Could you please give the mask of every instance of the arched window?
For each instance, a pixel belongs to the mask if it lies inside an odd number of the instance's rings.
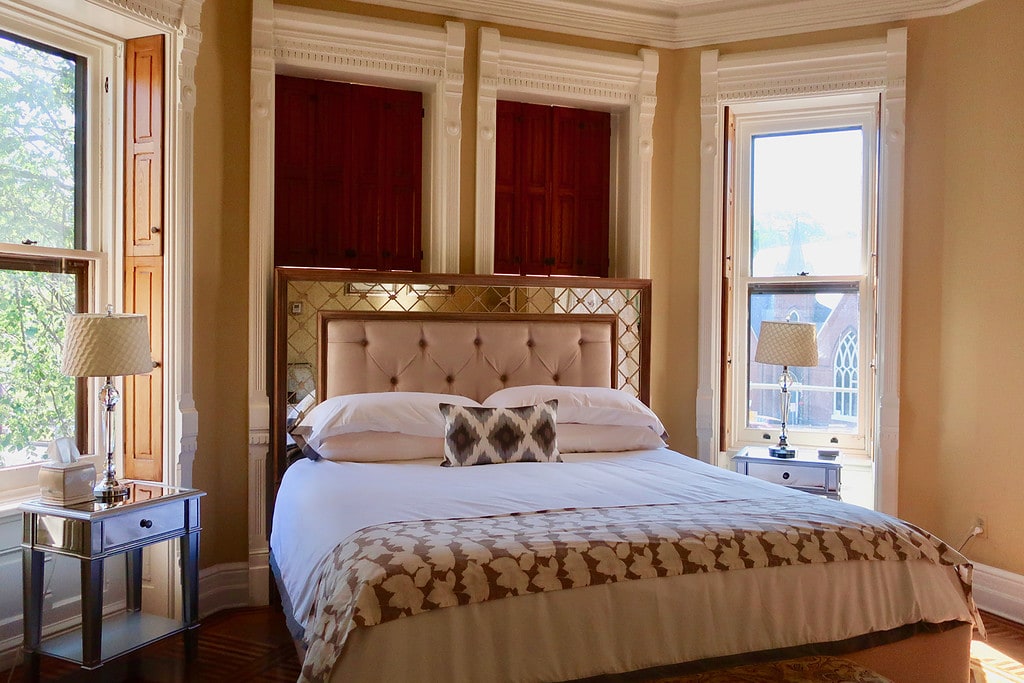
[[[859,367],[858,336],[856,331],[850,330],[843,337],[837,348],[834,363],[834,385],[836,389],[834,396],[834,413],[836,417],[857,418],[858,399],[857,392],[859,380]]]

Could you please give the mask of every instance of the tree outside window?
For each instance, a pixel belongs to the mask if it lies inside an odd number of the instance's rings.
[[[11,466],[43,459],[47,442],[58,436],[75,436],[78,394],[75,380],[61,375],[59,367],[65,317],[81,307],[88,278],[88,263],[66,251],[82,247],[84,123],[82,96],[85,73],[85,59],[20,38],[0,33],[0,466]]]

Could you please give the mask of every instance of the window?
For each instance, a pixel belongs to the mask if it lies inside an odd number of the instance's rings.
[[[765,444],[764,431],[750,426],[749,384],[747,359],[756,342],[750,318],[750,293],[783,294],[786,287],[832,310],[830,324],[818,326],[819,366],[812,378],[802,371],[800,396],[824,393],[836,434],[805,425],[790,432],[795,444],[810,446],[823,440],[851,456],[870,455],[876,508],[889,513],[897,512],[899,431],[900,311],[901,307],[907,28],[894,28],[873,39],[724,55],[713,49],[701,52],[701,188],[699,286],[700,313],[699,362],[696,405],[698,458],[728,467],[730,451],[744,444]],[[762,162],[775,136],[781,145],[807,140],[840,139],[859,130],[862,137],[861,242],[848,250],[849,262],[834,256],[846,247],[831,247],[833,269],[798,270],[759,281],[751,269],[751,153],[753,136],[759,136]],[[856,429],[835,414],[835,396],[837,392],[832,367],[841,339],[851,330],[857,335]],[[815,175],[798,170],[778,178],[805,189],[811,205],[820,202]],[[857,325],[838,325],[846,307],[858,308]],[[769,206],[773,198],[759,195],[759,207]],[[807,237],[801,218],[793,233]],[[815,256],[809,244],[800,245],[805,257]],[[784,313],[774,301],[772,312]],[[759,243],[757,252],[772,245]]]
[[[791,444],[807,446],[839,445],[846,452],[868,453],[870,411],[863,409],[872,389],[871,381],[860,382],[858,360],[872,355],[874,312],[875,187],[877,150],[877,104],[874,99],[841,97],[792,102],[785,104],[738,106],[729,111],[735,125],[734,180],[733,251],[725,256],[734,263],[728,317],[733,342],[727,352],[733,401],[725,408],[730,414],[731,444],[759,443],[776,438],[781,418],[778,383],[781,368],[754,362],[760,325],[765,320],[797,320],[815,324],[819,349],[819,367],[790,369],[797,383],[789,393],[788,433]]]
[[[833,367],[835,393],[833,417],[840,420],[854,418],[858,415],[857,395],[859,376],[859,356],[858,335],[854,330],[850,330],[843,337],[836,352]]]
[[[77,435],[80,449],[84,451],[84,382],[63,376],[59,371],[65,316],[86,306],[91,255],[82,250],[85,244],[85,58],[11,34],[0,34],[0,209],[0,443],[0,467],[11,467],[41,460],[48,442],[56,437]]]

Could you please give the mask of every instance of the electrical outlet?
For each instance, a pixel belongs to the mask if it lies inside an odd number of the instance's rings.
[[[988,538],[988,530],[987,521],[983,515],[977,515],[974,524],[974,528],[980,528],[981,530],[980,534],[977,535],[982,538]]]

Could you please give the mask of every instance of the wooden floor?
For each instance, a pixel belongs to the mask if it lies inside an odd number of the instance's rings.
[[[159,683],[200,682],[233,683],[293,683],[300,674],[297,657],[280,611],[273,608],[253,608],[221,612],[204,620],[200,629],[198,656],[191,664],[185,662],[183,636],[175,636],[113,661],[94,672],[86,672],[71,664],[43,656],[40,680],[47,682]],[[977,683],[1024,683],[1024,626],[986,613],[983,617],[988,633],[987,641],[976,640],[972,648]],[[0,674],[0,682],[28,680],[27,673],[19,668]]]

